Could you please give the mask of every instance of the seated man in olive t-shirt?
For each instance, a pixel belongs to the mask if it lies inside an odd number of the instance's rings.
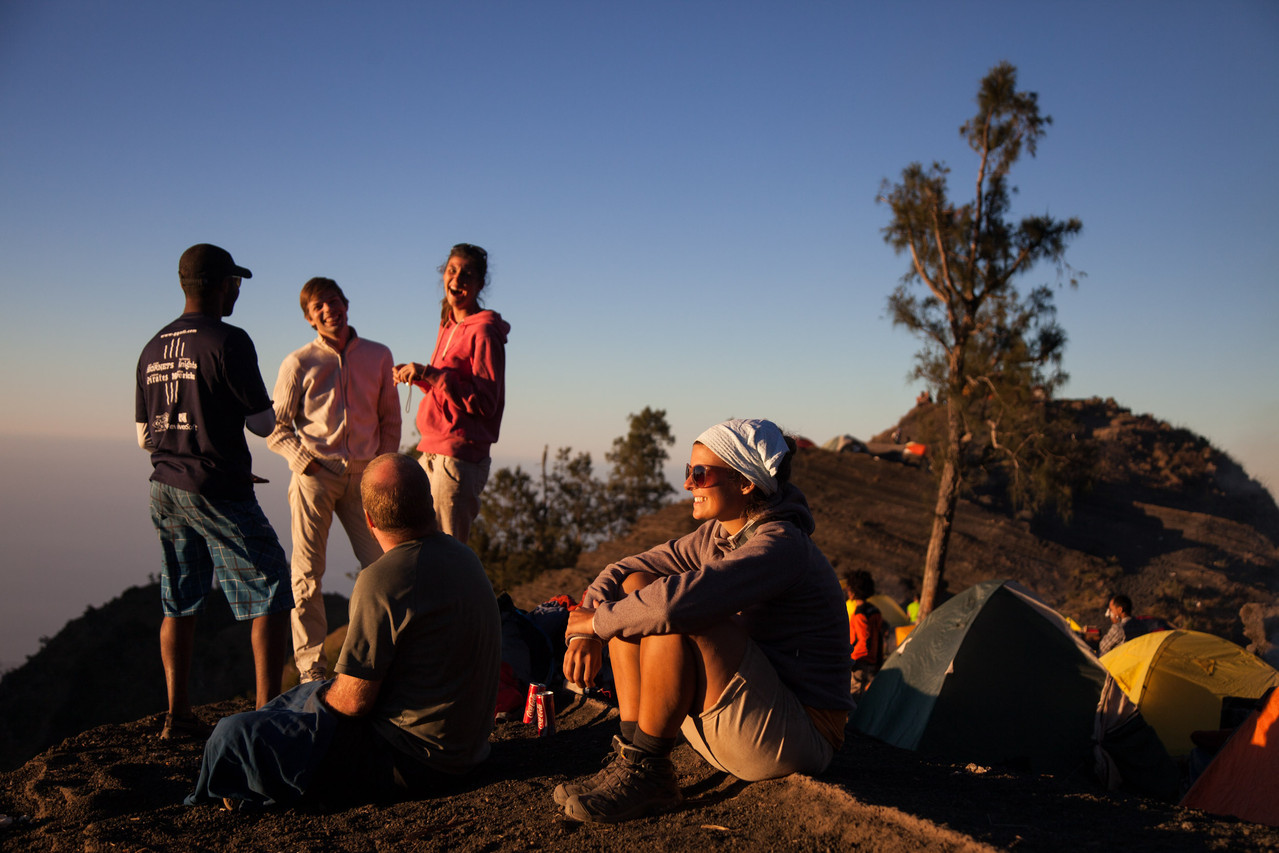
[[[365,470],[361,490],[367,524],[386,553],[359,574],[350,603],[350,624],[333,680],[303,683],[260,710],[222,719],[208,742],[197,787],[188,804],[221,797],[232,807],[241,800],[261,805],[291,802],[306,793],[326,801],[372,801],[407,793],[419,796],[438,791],[489,755],[500,666],[500,616],[492,588],[475,553],[450,536],[437,532],[426,474],[410,457],[390,452],[374,459]]]

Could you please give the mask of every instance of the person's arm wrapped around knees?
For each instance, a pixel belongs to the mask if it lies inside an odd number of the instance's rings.
[[[593,627],[594,612],[591,608],[579,607],[571,612],[566,630],[566,650],[563,663],[563,673],[567,682],[578,685],[584,688],[594,686],[596,678],[603,664],[604,650],[604,641],[595,634]]]

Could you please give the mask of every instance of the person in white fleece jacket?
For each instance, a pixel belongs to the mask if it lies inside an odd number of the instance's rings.
[[[295,605],[291,619],[295,660],[301,683],[326,678],[328,662],[322,646],[328,632],[321,587],[326,565],[328,535],[335,513],[342,524],[362,569],[380,557],[383,551],[367,529],[360,494],[361,477],[368,462],[380,454],[398,450],[401,433],[401,415],[394,381],[392,353],[385,345],[360,337],[348,323],[348,301],[335,280],[319,277],[310,279],[301,289],[300,302],[304,317],[318,333],[317,339],[290,354],[282,363],[274,392],[275,429],[267,439],[268,447],[286,458],[293,475],[289,486],[292,544],[291,570]]]
[[[705,522],[692,533],[606,567],[586,591],[581,607],[569,613],[564,674],[569,683],[590,686],[601,668],[606,644],[613,671],[622,728],[606,768],[587,780],[558,786],[553,796],[569,818],[592,822],[618,822],[670,807],[682,798],[669,756],[679,733],[714,767],[748,781],[823,771],[841,744],[849,710],[849,642],[844,597],[832,567],[810,537],[815,525],[802,492],[788,481],[795,444],[767,420],[730,420],[707,429],[693,445],[684,486],[693,495],[693,516]]]

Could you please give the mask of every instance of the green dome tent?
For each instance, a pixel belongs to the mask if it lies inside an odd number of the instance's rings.
[[[889,658],[856,709],[852,722],[857,730],[890,744],[959,761],[1007,765],[1038,772],[1068,772],[1092,768],[1094,732],[1098,703],[1107,674],[1088,648],[1073,635],[1064,619],[1025,588],[1008,580],[991,580],[972,586],[928,614]]]

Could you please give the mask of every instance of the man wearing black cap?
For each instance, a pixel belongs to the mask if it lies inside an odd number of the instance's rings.
[[[280,692],[289,611],[293,605],[288,563],[277,537],[255,499],[245,427],[263,437],[274,429],[274,412],[262,380],[253,343],[244,331],[221,321],[232,313],[242,279],[252,277],[222,247],[199,243],[182,254],[178,273],[185,298],[185,312],[148,342],[138,362],[135,407],[139,446],[152,453],[151,514],[163,548],[161,587],[164,616],[160,636],[169,707],[161,737],[208,734],[208,727],[192,714],[188,686],[196,618],[215,577],[239,621],[251,619],[258,707]]]

